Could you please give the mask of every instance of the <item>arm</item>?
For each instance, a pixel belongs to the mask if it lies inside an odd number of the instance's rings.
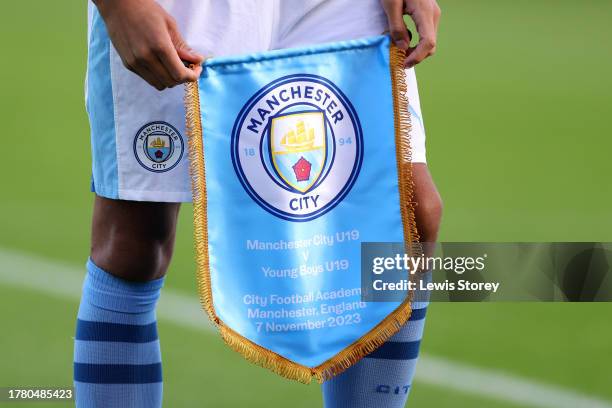
[[[441,14],[440,8],[435,0],[380,0],[388,18],[390,33],[395,45],[407,51],[407,57],[405,63],[406,67],[410,68],[419,63],[429,56],[433,55],[436,49],[437,33],[439,21]],[[410,43],[411,37],[405,25],[403,18],[404,13],[410,15],[415,23],[420,39],[416,47],[410,47]]]
[[[104,20],[111,40],[126,68],[135,73],[159,90],[172,87],[182,83],[197,80],[201,70],[200,65],[204,57],[192,50],[186,43],[179,32],[175,20],[160,6],[153,0],[93,0]],[[184,66],[182,60],[193,63],[197,68],[191,69]]]

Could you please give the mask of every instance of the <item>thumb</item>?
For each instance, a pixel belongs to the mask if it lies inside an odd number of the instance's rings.
[[[171,29],[170,32],[171,38],[178,55],[180,59],[198,65],[204,61],[205,57],[194,50],[188,45],[179,32],[175,29]]]
[[[403,1],[385,1],[383,4],[387,15],[390,34],[391,38],[396,46],[404,50],[408,49],[410,45],[410,36],[409,34],[403,18]]]
[[[190,62],[196,65],[201,64],[204,60],[206,58],[189,47],[186,43],[183,42],[175,45],[179,56],[182,60]]]

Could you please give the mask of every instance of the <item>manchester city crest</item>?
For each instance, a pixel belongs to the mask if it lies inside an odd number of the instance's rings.
[[[361,127],[356,112],[348,99],[337,86],[323,77],[313,75],[299,74],[278,79],[257,92],[243,108],[236,120],[232,137],[232,157],[237,174],[247,193],[265,210],[281,218],[292,221],[306,221],[319,217],[332,209],[348,194],[359,173],[363,152],[363,140]]]
[[[170,170],[176,166],[182,157],[184,149],[184,145],[182,137],[178,130],[168,123],[159,121],[150,123],[142,127],[137,133],[134,142],[134,152],[136,159],[142,167],[153,172],[165,172]]]
[[[269,137],[270,155],[275,172],[287,187],[302,193],[308,192],[318,180],[325,165],[327,153],[327,141],[325,117],[323,111],[307,111],[284,114],[271,118],[270,123],[270,133]]]

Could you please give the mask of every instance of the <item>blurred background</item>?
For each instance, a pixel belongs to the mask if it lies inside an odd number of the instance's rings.
[[[539,0],[533,1],[439,0],[443,11],[437,55],[417,68],[427,134],[428,162],[446,204],[441,241],[612,241],[611,117],[612,57],[608,43],[612,35],[612,2],[604,0]],[[70,386],[73,335],[80,288],[89,247],[89,226],[91,213],[89,129],[83,101],[83,83],[86,59],[86,2],[36,0],[32,2],[2,1],[0,5],[1,78],[0,125],[2,129],[0,209],[0,386]],[[408,406],[419,407],[612,407],[612,304],[455,304],[435,303],[430,307],[420,363]],[[321,404],[319,386],[295,384],[250,364],[226,347],[206,322],[196,300],[190,205],[183,205],[175,258],[162,297],[160,320],[166,406],[261,407],[315,407]]]

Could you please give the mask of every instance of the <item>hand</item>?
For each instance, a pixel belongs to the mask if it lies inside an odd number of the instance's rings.
[[[381,0],[382,5],[387,15],[391,37],[396,46],[407,51],[407,57],[405,61],[405,66],[409,69],[435,53],[436,47],[438,25],[441,14],[440,8],[435,0]],[[419,43],[414,47],[410,47],[411,36],[407,29],[403,18],[404,14],[409,14],[415,23],[419,36]]]
[[[153,0],[93,0],[105,22],[111,40],[126,68],[135,73],[159,90],[170,88],[182,83],[197,80],[201,72],[201,67],[204,57],[191,49],[186,43],[179,32],[175,20],[160,6]],[[192,69],[185,67],[183,60],[196,66]]]

